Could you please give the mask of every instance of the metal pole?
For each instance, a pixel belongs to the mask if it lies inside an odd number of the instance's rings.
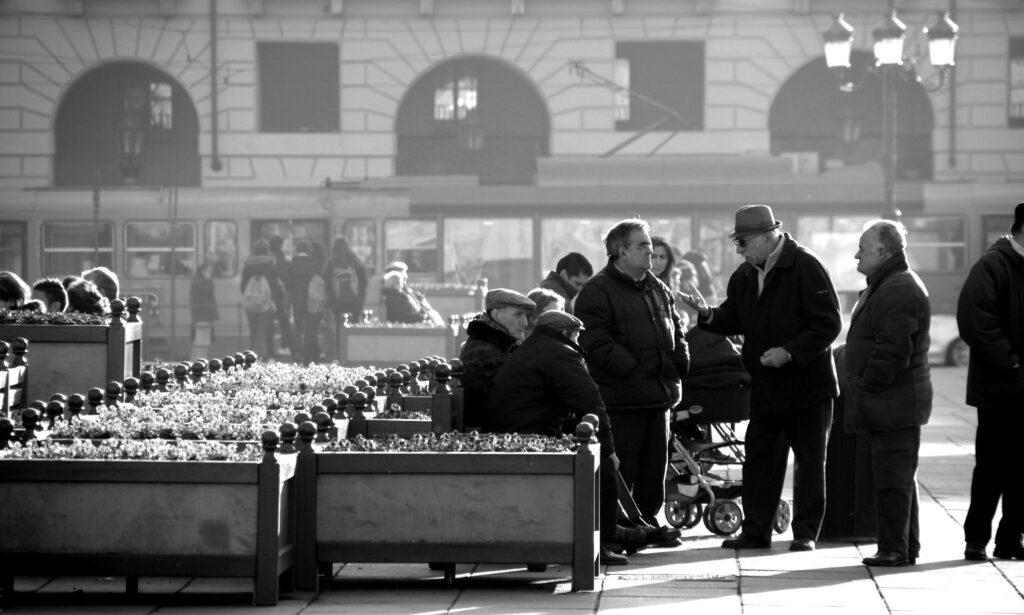
[[[883,125],[882,129],[883,145],[883,169],[884,173],[883,206],[882,216],[887,219],[898,220],[901,214],[894,201],[894,187],[897,170],[898,155],[897,130],[898,101],[897,94],[896,71],[901,69],[897,66],[882,66]]]
[[[99,219],[101,206],[100,193],[100,189],[98,185],[93,187],[93,222],[94,226],[93,247],[93,267],[99,266]]]

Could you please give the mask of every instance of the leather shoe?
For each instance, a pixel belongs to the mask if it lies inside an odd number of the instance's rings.
[[[985,548],[985,544],[980,542],[970,541],[966,543],[964,554],[965,560],[972,561],[987,561],[988,559]]]
[[[789,548],[789,551],[799,552],[806,551],[815,551],[815,541],[808,538],[795,538],[792,542]]]
[[[996,545],[993,552],[993,556],[1000,559],[1011,559],[1024,560],[1024,547],[1019,543],[1008,546]]]
[[[681,531],[676,528],[665,526],[646,530],[645,546],[656,548],[674,548],[682,545],[681,536]]]
[[[609,566],[624,565],[629,565],[629,559],[624,555],[615,553],[608,548],[602,545],[600,549],[600,564]]]
[[[905,566],[909,564],[908,558],[901,553],[890,551],[878,551],[873,556],[867,557],[862,560],[863,564],[870,566],[897,567]]]
[[[738,537],[730,539],[724,540],[722,544],[722,548],[735,549],[771,549],[771,539],[761,539],[745,534],[741,533]]]

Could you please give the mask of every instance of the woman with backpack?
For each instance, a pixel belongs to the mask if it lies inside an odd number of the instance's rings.
[[[241,275],[242,304],[249,323],[251,349],[256,353],[260,360],[270,359],[268,342],[273,331],[273,322],[278,305],[285,305],[285,293],[283,284],[274,272],[275,260],[271,254],[269,240],[261,239],[254,244],[252,253],[245,262]]]
[[[361,320],[362,312],[366,297],[367,277],[365,268],[362,262],[352,249],[348,241],[343,237],[338,237],[334,240],[331,257],[324,268],[327,291],[327,303],[332,314],[335,328],[335,351],[341,356],[340,349],[337,348],[340,328],[345,314],[349,314],[353,322]]]

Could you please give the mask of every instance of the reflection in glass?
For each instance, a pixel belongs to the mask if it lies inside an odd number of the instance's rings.
[[[194,222],[177,222],[172,230],[171,222],[127,222],[125,226],[125,253],[128,277],[152,277],[168,275],[190,276],[194,274],[196,269],[196,232]]]
[[[359,220],[349,220],[344,223],[343,234],[353,251],[363,264],[369,274],[375,272],[377,268],[376,258],[377,250],[376,222],[371,219],[361,219]]]
[[[521,289],[532,288],[538,281],[531,270],[533,238],[532,220],[528,218],[510,219],[446,219],[444,229],[445,243],[444,270],[444,282],[474,284],[481,279],[487,279],[489,287],[505,287]]]
[[[407,264],[409,274],[436,274],[438,267],[437,259],[438,225],[435,220],[386,220],[384,228],[385,262],[401,261]]]

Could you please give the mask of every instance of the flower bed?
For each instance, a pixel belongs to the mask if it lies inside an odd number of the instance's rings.
[[[574,454],[555,442],[550,451],[545,439],[470,434],[435,437],[373,439],[354,438],[315,453],[310,445],[314,429],[310,423],[300,426],[301,443],[296,472],[298,495],[296,582],[300,589],[315,589],[320,565],[330,562],[429,562],[443,564],[452,570],[455,563],[557,563],[573,565],[573,590],[592,590],[598,569],[597,478],[599,460],[589,445],[594,430],[589,424],[578,427],[578,447]]]
[[[295,560],[295,454],[276,455],[277,435],[263,434],[263,461],[241,460],[212,461],[223,454],[226,459],[252,459],[252,450],[195,443],[183,447],[167,443],[105,443],[97,447],[80,442],[66,448],[53,444],[33,444],[34,451],[16,445],[0,455],[0,527],[18,529],[0,533],[0,581],[6,594],[12,593],[14,576],[110,575],[127,577],[129,592],[137,591],[139,576],[232,576],[253,578],[255,605],[277,604],[279,576],[292,568]],[[154,460],[173,457],[202,460],[195,461]],[[109,458],[124,454],[133,460]],[[73,458],[47,458],[71,454]]]
[[[25,394],[29,400],[46,399],[54,392],[83,393],[92,387],[114,380],[120,381],[130,376],[139,377],[141,370],[142,340],[142,324],[138,317],[138,298],[129,300],[128,322],[125,322],[125,304],[119,300],[112,303],[111,317],[79,314],[18,314],[14,312],[5,312],[0,319],[0,339],[12,340],[21,337],[29,340],[31,373]]]

